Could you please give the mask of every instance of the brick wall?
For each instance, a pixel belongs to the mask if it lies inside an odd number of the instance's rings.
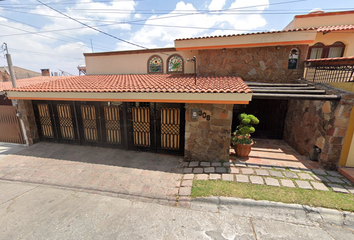
[[[304,61],[306,57],[308,49],[308,45],[301,45],[297,46],[279,46],[279,50],[275,46],[269,47],[240,48],[226,49],[201,50],[198,53],[198,57],[197,61],[198,67],[198,74],[202,76],[240,76],[244,81],[261,82],[265,82],[284,83],[291,82],[302,77],[304,69]],[[291,49],[296,47],[300,50],[300,54],[298,62],[298,69],[288,69],[288,60]]]
[[[22,117],[21,117],[25,126],[25,129],[28,140],[28,145],[33,145],[39,138],[38,132],[33,109],[32,102],[29,100],[17,100],[19,112],[21,113]]]
[[[327,169],[336,169],[338,165],[349,121],[350,114],[354,103],[354,94],[320,84],[316,84],[318,89],[325,89],[328,94],[337,94],[342,96],[341,100],[326,101],[324,100],[319,101],[311,100],[289,100],[288,107],[288,111],[285,122],[284,133],[284,140],[297,150],[301,154],[307,156],[311,155],[314,144],[322,150],[322,151],[319,157],[320,164]]]
[[[232,112],[233,106],[232,104],[224,105],[226,104],[188,104],[187,102],[186,107],[185,146],[185,159],[191,161],[208,161],[212,162],[219,161],[229,161],[229,150],[231,135]],[[205,117],[199,116],[197,120],[192,118],[192,109],[201,110]],[[210,116],[210,120],[208,121],[208,116]]]

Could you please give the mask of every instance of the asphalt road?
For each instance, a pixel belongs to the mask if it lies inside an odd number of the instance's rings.
[[[50,186],[17,182],[0,181],[0,239],[37,239],[142,239],[275,239],[354,239],[354,215],[332,210],[308,208],[303,206],[228,198],[210,198],[193,200],[190,209],[138,201],[131,199],[124,199],[99,193],[82,192],[78,189],[67,189]]]

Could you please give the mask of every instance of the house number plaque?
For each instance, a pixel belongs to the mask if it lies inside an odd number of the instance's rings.
[[[198,114],[199,116],[198,120],[201,121],[210,121],[210,117],[211,119],[210,114],[211,114],[210,111],[205,111],[199,110]]]

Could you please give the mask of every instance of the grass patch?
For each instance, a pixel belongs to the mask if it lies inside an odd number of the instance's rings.
[[[222,181],[210,181],[194,180],[192,188],[191,197],[195,198],[196,197],[221,196],[232,197],[246,198],[258,200],[264,200],[287,203],[293,203],[307,205],[315,207],[323,207],[354,212],[354,194],[344,194],[331,191],[327,191],[309,190],[297,188],[276,187],[264,185],[256,185],[245,183],[241,183]]]

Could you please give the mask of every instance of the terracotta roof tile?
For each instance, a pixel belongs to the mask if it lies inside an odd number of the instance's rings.
[[[300,28],[287,30],[263,32],[246,33],[229,35],[209,36],[190,38],[176,39],[176,41],[191,40],[201,39],[216,38],[228,37],[241,36],[251,35],[268,34],[282,33],[291,32],[296,32],[313,30],[317,30],[317,32],[337,31],[344,30],[350,30],[354,29],[354,25],[337,25],[333,26],[326,26],[318,27]]]
[[[354,56],[349,56],[351,57],[344,57],[328,58],[313,59],[309,59],[305,61],[307,62],[315,62],[330,61],[337,61],[350,60],[354,60]]]
[[[136,75],[98,75],[55,77],[47,77],[49,82],[45,82],[9,89],[9,91],[26,92],[164,92],[171,93],[175,92],[184,93],[249,93],[253,92],[249,88],[240,77],[197,77],[197,85],[195,85],[194,74],[138,74]],[[49,81],[52,79],[56,81]]]
[[[289,32],[295,32],[312,30],[316,30],[318,28],[312,27],[308,28],[301,28],[286,30],[263,32],[245,33],[239,34],[225,35],[213,36],[209,36],[190,38],[176,39],[175,41],[191,40],[200,39],[216,38],[227,37],[242,36],[251,35],[268,34],[282,33]]]
[[[352,30],[354,29],[354,25],[338,25],[334,26],[326,26],[318,27],[317,31],[320,32],[336,31],[345,30]]]
[[[47,82],[60,79],[61,78],[63,78],[63,76],[57,77],[45,77],[39,76],[41,77],[35,77],[23,79],[17,79],[16,81],[17,87],[23,87],[31,85],[36,84]],[[0,92],[12,88],[12,84],[11,81],[7,81],[9,82],[0,82]]]

